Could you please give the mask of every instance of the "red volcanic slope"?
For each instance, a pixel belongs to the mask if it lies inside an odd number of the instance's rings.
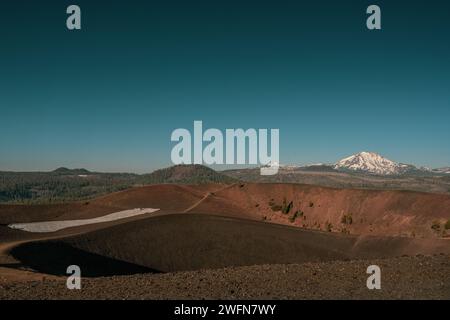
[[[434,194],[405,191],[390,191],[351,189],[336,189],[306,185],[290,184],[262,184],[248,183],[246,184],[236,184],[231,187],[220,191],[208,198],[190,211],[198,213],[214,213],[245,217],[307,228],[326,230],[330,229],[336,232],[349,232],[358,234],[397,235],[423,237],[436,237],[436,232],[430,227],[437,221],[443,226],[450,218],[450,195],[442,194]],[[292,200],[293,206],[288,215],[273,210],[271,204],[282,205],[284,198],[288,204]],[[294,222],[289,221],[297,210],[299,215]],[[344,224],[344,216],[348,218]]]
[[[435,237],[439,234],[430,227],[436,222],[441,224],[440,237],[442,234],[443,226],[450,218],[450,195],[434,194],[405,191],[388,191],[327,188],[307,185],[289,184],[266,184],[248,183],[228,185],[155,185],[130,189],[88,201],[54,205],[0,205],[0,224],[35,221],[91,218],[126,209],[141,207],[161,208],[160,214],[191,212],[236,217],[285,224],[299,227],[357,234],[388,235],[394,236]],[[281,205],[284,199],[294,204],[288,215],[272,209],[273,204]],[[294,212],[298,212],[296,219],[292,221]],[[344,216],[348,218],[344,223]]]

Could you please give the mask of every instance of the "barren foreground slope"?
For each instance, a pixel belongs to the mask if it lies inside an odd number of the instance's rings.
[[[92,232],[67,238],[21,244],[10,253],[21,262],[41,272],[58,275],[64,275],[68,265],[75,264],[80,266],[86,276],[98,276],[106,273],[111,274],[112,263],[122,262],[146,268],[150,271],[168,272],[266,264],[281,264],[388,257],[405,255],[450,253],[450,244],[448,240],[366,236],[357,236],[307,230],[275,224],[209,215],[183,214],[175,214],[154,217],[143,220],[133,221]],[[122,268],[117,267],[117,274],[132,273],[127,265]]]
[[[0,298],[72,298],[181,298],[186,297],[209,298],[397,298],[449,298],[449,274],[450,239],[446,238],[445,222],[450,218],[450,195],[395,191],[343,190],[302,185],[276,184],[244,184],[212,185],[160,185],[131,189],[84,202],[40,206],[12,205],[0,206]],[[97,218],[118,211],[144,207],[159,208],[159,211],[119,220],[74,227],[50,233],[32,233],[8,228],[7,224],[13,223]],[[383,278],[399,285],[384,283],[382,293],[370,293],[365,286],[366,268],[372,263],[384,265]],[[81,266],[84,286],[83,292],[71,293],[64,289],[67,266],[74,264]],[[109,284],[118,286],[115,292]]]
[[[65,279],[47,279],[25,283],[0,284],[0,299],[170,299],[450,299],[450,256],[427,256],[403,257],[379,260],[337,261],[328,262],[282,265],[264,265],[160,274],[138,274],[134,275],[94,278],[82,279],[82,290],[66,290]],[[366,267],[374,264],[382,269],[381,290],[368,290],[366,286]]]

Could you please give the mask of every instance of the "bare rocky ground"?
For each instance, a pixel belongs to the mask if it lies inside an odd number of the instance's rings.
[[[0,281],[0,299],[450,299],[450,256],[446,255],[423,256],[419,255],[377,260],[340,261],[284,265],[265,265],[158,274],[146,274],[82,279],[82,290],[68,290],[65,286],[65,279],[53,280],[31,281],[19,283]],[[366,286],[367,277],[366,270],[368,266],[375,264],[381,268],[381,290],[368,290]]]

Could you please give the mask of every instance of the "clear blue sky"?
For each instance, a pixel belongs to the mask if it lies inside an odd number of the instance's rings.
[[[60,166],[79,167],[102,171],[148,172],[160,167],[170,165],[171,133],[176,128],[192,128],[193,120],[203,120],[204,127],[227,128],[280,128],[281,163],[333,162],[358,151],[375,151],[396,161],[435,167],[450,166],[450,3],[446,1],[310,1],[254,1],[242,0],[196,1],[41,1],[2,1],[0,8],[0,170],[50,170]],[[72,32],[65,28],[66,6],[75,3],[81,6],[82,12],[82,31]],[[382,9],[382,31],[372,32],[365,27],[367,5],[377,3]]]

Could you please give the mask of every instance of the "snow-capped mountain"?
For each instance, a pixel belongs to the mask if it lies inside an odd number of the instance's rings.
[[[416,165],[400,163],[393,161],[373,152],[361,152],[343,159],[334,164],[320,163],[302,165],[288,164],[270,163],[265,166],[277,165],[281,173],[310,172],[324,172],[355,171],[363,174],[382,175],[398,175],[419,176],[442,175],[446,175],[450,174],[450,167],[447,167],[435,169],[424,167],[416,167]]]
[[[450,174],[450,167],[443,167],[445,168],[441,168],[433,169],[432,171],[436,173],[449,174]]]
[[[381,156],[381,155],[371,152],[362,152],[343,159],[337,162],[333,167],[338,170],[343,169],[366,172],[374,174],[385,175],[391,175],[400,174],[412,169],[418,169],[411,165],[397,163]]]

